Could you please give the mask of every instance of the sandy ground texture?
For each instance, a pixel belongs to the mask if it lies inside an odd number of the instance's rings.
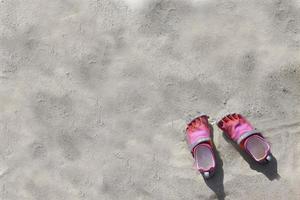
[[[0,200],[111,200],[156,199],[160,200],[229,199],[300,199],[300,1],[278,0],[235,1],[203,0],[194,1],[136,0],[0,0]],[[218,168],[215,178],[205,181],[193,168],[193,160],[184,139],[185,117],[197,111],[208,113],[212,123],[225,114],[237,112],[246,116],[271,141],[274,160],[267,167],[256,164],[224,138],[221,131],[214,124],[214,139],[217,152]]]

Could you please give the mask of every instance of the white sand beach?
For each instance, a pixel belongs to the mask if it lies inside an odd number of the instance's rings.
[[[71,0],[1,0],[0,5],[0,200],[110,200],[191,200],[200,199],[261,200],[300,199],[300,1],[280,0],[231,1],[205,0]],[[274,159],[267,165],[259,165],[225,139],[221,131],[214,123],[224,115],[234,112],[243,114],[257,128],[261,130],[271,144],[271,149]],[[199,111],[209,114],[214,130],[214,141],[217,152],[217,171],[214,177],[206,181],[193,167],[193,159],[186,145],[184,130],[187,116]]]

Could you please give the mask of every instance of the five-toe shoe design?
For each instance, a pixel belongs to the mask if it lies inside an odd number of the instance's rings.
[[[258,162],[263,163],[267,162],[271,160],[270,148],[269,144],[263,136],[261,132],[253,127],[242,115],[233,113],[235,114],[230,114],[224,117],[217,123],[218,127],[224,131],[228,138],[234,141],[251,156],[254,160]]]
[[[212,176],[215,170],[216,163],[213,149],[213,145],[211,135],[211,130],[209,126],[208,117],[209,116],[204,115],[200,115],[189,122],[186,129],[186,137],[190,152],[191,152],[195,160],[195,165],[198,171],[200,171],[204,177],[204,178],[208,178]]]

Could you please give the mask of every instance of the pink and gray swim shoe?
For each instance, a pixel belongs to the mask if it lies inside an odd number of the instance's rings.
[[[270,151],[270,145],[263,136],[261,132],[253,127],[242,115],[234,113],[235,114],[230,114],[222,118],[217,124],[219,128],[223,130],[227,137],[237,143],[239,147],[246,151],[254,160],[260,163],[265,163],[271,160],[272,158]]]
[[[195,160],[195,166],[200,173],[205,177],[203,178],[208,178],[212,176],[215,170],[216,164],[216,162],[213,147],[212,135],[210,127],[208,120],[209,117],[205,115],[200,115],[200,116],[193,118],[192,119],[192,120],[188,122],[186,130],[186,137],[189,149],[193,156]]]

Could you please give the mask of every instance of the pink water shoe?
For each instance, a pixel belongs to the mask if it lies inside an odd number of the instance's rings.
[[[212,176],[215,170],[216,163],[213,149],[213,145],[211,135],[211,128],[210,130],[208,119],[209,117],[205,115],[201,115],[197,117],[192,119],[188,124],[186,130],[186,136],[188,145],[191,152],[195,160],[195,165],[197,169],[204,177],[204,178],[208,178]]]
[[[230,114],[222,118],[218,123],[218,127],[224,131],[228,138],[234,141],[243,149],[256,161],[262,163],[270,161],[272,157],[270,153],[270,146],[259,130],[255,129],[242,115],[233,113],[235,114]]]

